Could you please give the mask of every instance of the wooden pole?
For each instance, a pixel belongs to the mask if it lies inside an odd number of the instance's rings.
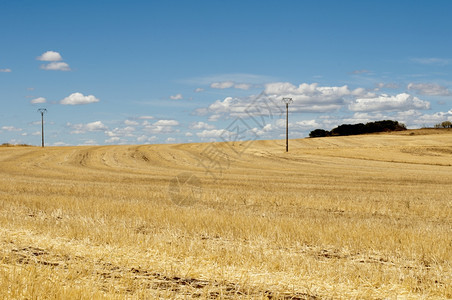
[[[42,110],[41,114],[42,120],[41,124],[42,122],[42,147],[44,147],[44,120],[43,115],[44,117],[44,113]]]
[[[288,152],[288,107],[289,103],[286,103],[286,152]]]

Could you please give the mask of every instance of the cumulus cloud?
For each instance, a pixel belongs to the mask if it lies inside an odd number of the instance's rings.
[[[1,129],[9,132],[18,132],[23,130],[21,128],[17,128],[13,126],[5,126],[1,127]]]
[[[452,94],[450,90],[449,91],[446,87],[433,83],[409,83],[407,87],[408,89],[409,90],[414,91],[418,94],[422,95],[437,96],[449,96]]]
[[[399,110],[420,109],[430,109],[430,103],[422,100],[416,97],[414,97],[406,93],[402,93],[394,96],[383,94],[377,97],[371,98],[359,98],[348,106],[351,111],[395,111]]]
[[[215,129],[211,129],[213,130],[204,130],[201,132],[196,133],[197,136],[204,139],[205,138],[217,138],[228,133],[226,130],[222,129],[221,130]]]
[[[46,103],[46,99],[43,97],[37,97],[39,98],[32,99],[30,102],[30,103],[35,104],[39,104]]]
[[[337,125],[344,124],[344,123],[349,124],[366,123],[378,120],[389,119],[390,119],[390,117],[382,114],[380,113],[375,113],[359,112],[355,112],[352,117],[347,117],[341,120],[342,121],[337,121]]]
[[[116,144],[123,143],[127,140],[122,139],[119,137],[112,137],[110,138],[105,140],[105,143],[110,144]]]
[[[76,92],[72,94],[60,101],[60,104],[67,105],[79,105],[93,103],[101,101],[94,96],[92,95],[85,96],[81,93]]]
[[[275,98],[277,102],[281,101],[284,97],[292,98],[294,102],[291,106],[293,112],[327,112],[337,110],[343,106],[347,100],[357,97],[371,97],[375,95],[362,88],[358,88],[353,90],[349,89],[347,85],[341,86],[320,86],[316,83],[309,84],[303,83],[297,86],[287,82],[268,83],[265,89],[265,93],[271,97]]]
[[[423,114],[418,111],[413,110],[398,112],[395,118],[400,121],[404,123],[410,127],[415,127],[434,126],[434,125],[447,120],[452,121],[452,109],[447,112],[437,112],[430,114]]]
[[[60,53],[53,51],[46,51],[46,52],[41,55],[42,56],[37,57],[37,60],[44,61],[61,61],[62,59]]]
[[[149,133],[155,134],[164,133],[171,133],[175,131],[174,127],[179,125],[179,122],[175,120],[159,120],[159,121],[152,123],[154,124],[149,124],[145,126],[144,126],[143,130]]]
[[[113,130],[109,130],[105,131],[105,134],[110,137],[134,137],[135,128],[131,126],[126,126],[128,127],[120,128],[114,128]]]
[[[227,97],[222,100],[217,100],[206,108],[200,108],[195,110],[195,114],[202,116],[209,115],[208,120],[212,122],[217,121],[223,117],[227,118],[234,117],[243,117],[243,118],[259,116],[267,116],[271,118],[283,112],[281,101],[278,102],[273,98],[262,93],[259,95],[253,95],[245,97]]]
[[[130,126],[136,126],[140,124],[136,121],[132,120],[126,120],[125,119],[124,124]]]
[[[100,131],[104,131],[108,129],[106,125],[105,125],[100,121],[96,121],[91,123],[83,124],[84,123],[75,124],[67,123],[67,126],[71,128],[72,129],[71,134],[82,134],[87,132]]]
[[[178,93],[180,94],[172,95],[171,94],[170,99],[173,100],[179,100],[183,99],[183,98],[182,94]]]
[[[203,92],[205,90],[202,88],[196,88],[194,91],[194,92],[199,93],[199,92]]]
[[[40,69],[47,70],[64,71],[69,71],[71,70],[68,64],[64,62],[52,62],[50,63],[45,65],[41,65]]]
[[[6,69],[0,69],[0,72],[8,73],[13,71],[12,70],[8,68],[4,68]]]
[[[154,141],[158,139],[157,138],[156,136],[151,136],[151,137],[144,135],[140,135],[142,136],[137,137],[137,142],[142,143],[149,143]]]
[[[49,62],[48,64],[44,64],[39,67],[44,70],[65,71],[69,71],[71,70],[68,64],[64,62],[62,62],[62,57],[59,52],[52,51],[48,51],[36,58],[38,59],[36,60]]]
[[[179,122],[175,120],[160,120],[156,122],[155,121],[154,125],[159,126],[175,126],[179,125]]]
[[[195,122],[190,125],[190,129],[214,129],[215,127],[215,126],[201,121],[199,122]]]

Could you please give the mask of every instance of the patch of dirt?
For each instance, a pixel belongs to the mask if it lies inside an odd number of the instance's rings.
[[[254,286],[243,286],[232,282],[200,279],[191,277],[173,276],[169,276],[161,273],[134,267],[130,268],[122,267],[102,260],[98,260],[93,262],[83,257],[76,256],[72,257],[64,257],[53,254],[48,250],[32,246],[16,248],[11,249],[9,255],[5,253],[2,254],[4,263],[15,264],[38,264],[58,270],[60,268],[68,268],[68,262],[73,261],[78,261],[86,265],[92,265],[96,271],[95,272],[100,280],[102,290],[108,291],[112,284],[118,288],[121,284],[121,280],[125,278],[130,278],[138,283],[136,289],[126,289],[125,291],[130,294],[134,294],[139,289],[145,288],[155,290],[172,291],[191,298],[196,298],[223,299],[247,298],[301,300],[310,299],[308,300],[320,299],[317,296],[304,293],[280,292],[264,289]],[[328,253],[324,251],[323,256],[329,257]]]

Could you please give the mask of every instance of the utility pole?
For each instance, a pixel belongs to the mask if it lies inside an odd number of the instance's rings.
[[[48,110],[44,108],[40,108],[39,110],[38,108],[38,112],[42,113],[41,114],[42,136],[42,147],[44,147],[44,113],[48,112],[46,111]]]
[[[288,108],[290,103],[294,103],[293,102],[292,98],[283,98],[282,100],[286,105],[286,152],[288,152]]]

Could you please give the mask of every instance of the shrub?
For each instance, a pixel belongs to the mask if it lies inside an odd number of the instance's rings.
[[[316,130],[311,131],[309,135],[310,138],[323,137],[325,137],[330,135],[330,132],[322,129],[314,129]]]
[[[441,123],[441,126],[444,128],[452,128],[452,122],[449,121],[445,121]]]

